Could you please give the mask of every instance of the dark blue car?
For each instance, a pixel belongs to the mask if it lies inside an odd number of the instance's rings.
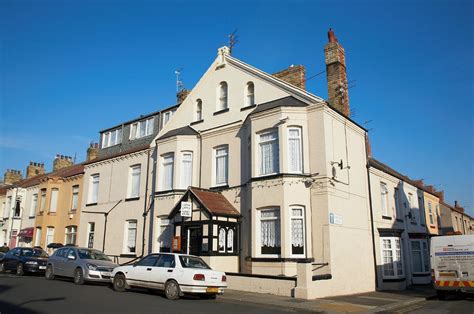
[[[0,272],[7,271],[15,271],[16,274],[20,276],[24,275],[26,273],[44,273],[46,268],[46,264],[48,259],[48,254],[41,249],[35,248],[31,248],[17,247],[7,252],[0,261]]]

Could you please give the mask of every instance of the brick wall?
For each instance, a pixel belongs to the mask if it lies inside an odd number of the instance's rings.
[[[306,89],[305,80],[305,67],[301,65],[299,65],[293,66],[293,65],[288,68],[278,72],[277,72],[271,75],[282,80],[286,82],[302,89]]]

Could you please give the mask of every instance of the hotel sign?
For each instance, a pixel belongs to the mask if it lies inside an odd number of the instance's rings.
[[[180,212],[182,217],[191,217],[192,213],[192,203],[190,202],[183,202],[185,201],[181,202],[181,208]]]

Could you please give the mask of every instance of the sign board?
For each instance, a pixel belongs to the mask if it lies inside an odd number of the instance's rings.
[[[192,203],[190,202],[183,202],[185,201],[181,202],[181,206],[180,213],[182,217],[191,217],[192,213]]]
[[[329,220],[330,224],[342,225],[343,221],[342,217],[343,216],[332,213],[330,213],[329,216]]]

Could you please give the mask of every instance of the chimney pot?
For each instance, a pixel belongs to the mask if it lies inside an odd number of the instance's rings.
[[[333,30],[331,29],[333,28],[329,28],[328,35],[329,42],[338,42],[337,37],[336,39],[335,34]]]

